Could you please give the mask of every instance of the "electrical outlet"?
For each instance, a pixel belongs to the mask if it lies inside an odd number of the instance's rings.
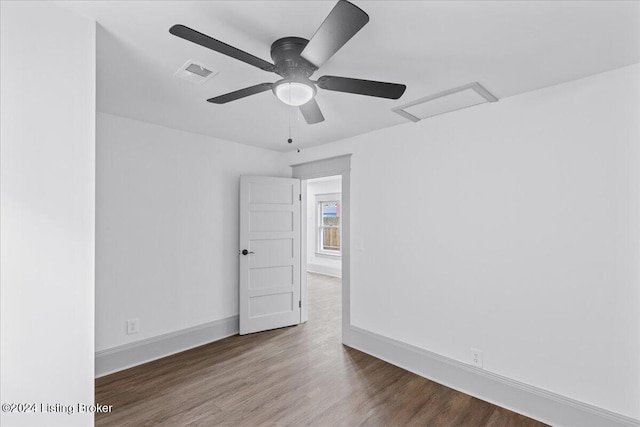
[[[136,319],[128,319],[126,323],[127,330],[127,334],[137,334],[139,331],[139,321],[136,317]]]
[[[472,364],[477,367],[482,368],[483,368],[483,355],[481,350],[472,348],[471,350]]]

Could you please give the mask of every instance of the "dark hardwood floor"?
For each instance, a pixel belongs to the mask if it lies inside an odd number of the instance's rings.
[[[112,413],[96,415],[96,426],[298,426],[303,425],[326,426],[485,426],[489,427],[516,426],[545,426],[538,422],[433,382],[341,344],[340,337],[340,281],[326,276],[309,274],[309,322],[302,325],[244,336],[235,336],[104,377],[96,379],[96,403],[113,405]]]

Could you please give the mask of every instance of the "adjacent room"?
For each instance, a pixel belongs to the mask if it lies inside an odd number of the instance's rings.
[[[0,425],[9,427],[140,426],[536,426],[640,427],[640,1],[308,1],[26,1],[0,0]]]

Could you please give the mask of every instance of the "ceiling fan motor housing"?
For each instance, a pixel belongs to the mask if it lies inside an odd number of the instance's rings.
[[[307,39],[296,37],[286,37],[276,40],[271,46],[271,56],[275,65],[275,72],[286,79],[308,79],[318,68],[300,56],[300,54],[308,43]]]

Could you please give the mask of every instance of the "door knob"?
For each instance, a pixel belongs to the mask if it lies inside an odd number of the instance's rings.
[[[246,249],[243,249],[241,253],[242,253],[242,255],[254,254],[254,252],[251,252]]]

